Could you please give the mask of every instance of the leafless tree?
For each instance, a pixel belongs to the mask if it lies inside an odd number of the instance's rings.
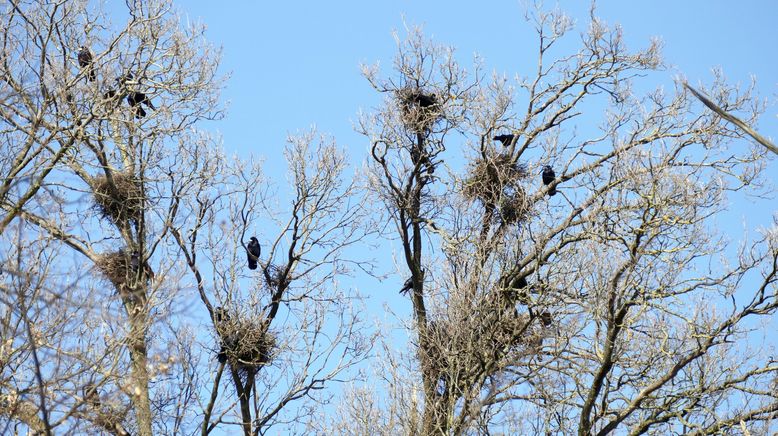
[[[369,268],[369,262],[345,260],[344,251],[364,236],[360,209],[354,200],[355,178],[345,174],[344,158],[331,140],[310,134],[291,138],[287,153],[295,194],[290,206],[274,204],[257,165],[228,160],[215,139],[197,128],[200,121],[220,118],[218,64],[220,55],[203,39],[203,25],[183,23],[169,1],[127,1],[125,22],[93,3],[78,0],[55,2],[13,0],[3,5],[0,93],[0,170],[4,176],[0,192],[0,234],[3,246],[0,373],[0,419],[5,429],[25,426],[31,433],[208,434],[218,426],[240,425],[246,434],[261,434],[278,423],[306,426],[312,405],[332,395],[322,389],[331,381],[349,379],[343,372],[365,358],[370,347],[359,326],[357,296],[339,286],[339,280],[352,268]],[[245,268],[246,239],[255,233],[265,245],[256,276]],[[200,329],[209,314],[215,328]],[[234,388],[234,395],[218,391],[223,384]],[[92,58],[77,56],[84,46]],[[226,368],[230,380],[221,380]]]
[[[218,344],[218,361],[207,385],[213,388],[198,399],[204,406],[202,434],[207,434],[221,423],[241,425],[245,435],[265,434],[276,425],[296,423],[303,429],[314,416],[309,410],[333,395],[325,389],[328,383],[355,377],[348,371],[366,358],[372,343],[361,320],[357,317],[359,302],[357,296],[339,288],[338,280],[355,269],[370,270],[370,261],[349,259],[343,254],[350,246],[363,240],[367,228],[362,221],[365,214],[356,201],[356,181],[344,174],[345,159],[332,140],[311,133],[290,137],[286,153],[294,192],[288,207],[274,204],[267,181],[257,166],[216,164],[212,174],[198,179],[197,196],[190,196],[184,208],[193,212],[176,220],[172,232],[196,281],[199,296],[210,312],[214,327],[213,344]],[[258,230],[262,248],[256,273],[247,269],[245,243]],[[234,394],[219,392],[225,370]],[[237,422],[229,419],[237,401]],[[303,403],[288,411],[295,402]]]
[[[402,265],[409,279],[414,351],[410,356],[388,346],[380,370],[387,382],[379,389],[354,389],[331,429],[358,434],[488,434],[493,431],[511,434],[671,434],[770,433],[776,430],[778,366],[772,346],[760,325],[775,318],[778,259],[778,227],[766,228],[754,242],[734,243],[716,228],[716,219],[724,213],[729,198],[763,192],[763,167],[770,156],[764,148],[751,146],[716,115],[705,111],[680,83],[673,90],[638,93],[631,86],[663,66],[657,42],[633,53],[625,48],[621,31],[592,16],[575,53],[561,53],[557,43],[575,32],[572,20],[560,12],[537,9],[526,14],[539,36],[537,64],[531,76],[519,78],[517,91],[502,77],[485,78],[479,62],[472,72],[459,65],[452,50],[427,41],[416,28],[399,44],[391,75],[382,77],[377,67],[364,67],[365,77],[385,98],[383,105],[363,118],[358,130],[371,140],[371,184],[375,199],[383,204],[392,227],[386,234],[399,240]],[[733,88],[719,78],[706,92],[731,111],[745,111],[751,124],[759,114],[749,91]],[[541,169],[548,164],[556,173],[541,181]]]

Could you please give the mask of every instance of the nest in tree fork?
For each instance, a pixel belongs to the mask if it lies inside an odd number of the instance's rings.
[[[263,319],[249,319],[243,318],[236,314],[223,313],[216,322],[216,328],[220,343],[219,359],[228,362],[234,368],[246,374],[255,373],[261,366],[265,365],[271,361],[276,347],[276,338],[268,329]]]
[[[132,220],[138,220],[142,214],[143,192],[140,181],[132,175],[117,172],[112,174],[111,180],[105,175],[93,178],[93,194],[95,203],[103,216],[117,222],[126,222]]]
[[[510,223],[519,221],[524,218],[529,210],[529,204],[525,189],[520,185],[520,181],[528,175],[526,166],[518,162],[514,162],[509,154],[500,154],[495,156],[477,160],[470,168],[469,175],[464,182],[463,195],[470,200],[479,200],[485,205],[499,210],[503,221]]]
[[[447,389],[460,394],[478,378],[479,371],[500,361],[513,352],[535,354],[542,343],[542,331],[529,324],[530,320],[527,314],[516,315],[512,310],[497,310],[483,317],[469,318],[474,324],[466,331],[460,330],[464,327],[460,322],[453,326],[449,320],[431,321],[428,326],[427,346],[426,350],[420,348],[422,367],[433,378],[444,383]]]
[[[422,133],[427,131],[442,115],[442,108],[435,94],[425,94],[420,89],[406,88],[398,91],[403,124],[412,131]]]
[[[141,299],[145,296],[145,288],[149,279],[153,277],[153,273],[147,263],[141,266],[139,257],[134,257],[124,250],[102,254],[98,259],[96,263],[98,268],[106,278],[110,281],[123,297],[130,298],[134,300]]]

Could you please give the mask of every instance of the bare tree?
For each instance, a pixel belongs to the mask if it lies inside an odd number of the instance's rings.
[[[767,150],[748,146],[714,114],[702,113],[681,83],[669,94],[660,89],[639,95],[631,85],[662,65],[657,43],[632,53],[624,45],[621,32],[592,16],[576,53],[560,54],[556,44],[575,28],[562,12],[534,10],[526,15],[538,34],[535,74],[519,80],[517,94],[505,78],[484,79],[479,63],[471,73],[458,64],[452,50],[429,42],[415,29],[399,44],[392,75],[382,79],[377,68],[366,67],[363,72],[375,89],[386,96],[383,106],[363,118],[358,130],[371,140],[371,185],[376,199],[384,205],[407,272],[415,347],[413,355],[387,351],[381,371],[388,378],[385,394],[355,389],[344,412],[354,433],[458,434],[497,431],[513,434],[709,433],[734,432],[765,434],[776,430],[774,419],[778,410],[775,355],[760,345],[767,340],[758,325],[775,317],[778,249],[774,227],[755,242],[737,246],[715,229],[729,197],[759,191]],[[749,90],[738,90],[719,80],[707,91],[731,110],[752,111],[747,123],[756,120]],[[735,261],[718,256],[725,250]],[[350,425],[336,422],[341,431]]]
[[[326,390],[329,383],[355,377],[348,370],[367,358],[372,343],[358,314],[359,297],[339,288],[338,281],[355,268],[370,269],[370,263],[363,260],[349,260],[343,252],[364,238],[366,226],[362,222],[365,213],[356,201],[356,183],[344,174],[345,159],[332,140],[312,132],[290,138],[286,153],[294,192],[288,206],[276,205],[267,191],[271,188],[259,168],[238,163],[210,165],[214,173],[198,179],[195,196],[181,197],[182,210],[193,211],[188,215],[178,214],[172,232],[196,281],[199,297],[209,310],[214,327],[213,343],[219,351],[210,372],[209,390],[198,400],[204,405],[201,434],[207,434],[221,423],[240,425],[246,435],[265,434],[277,424],[299,425],[302,430],[313,417],[310,410],[333,395]],[[257,260],[259,268],[253,272],[246,267],[248,238],[257,235],[263,249]],[[219,391],[226,370],[234,394]],[[238,421],[229,420],[237,401]]]

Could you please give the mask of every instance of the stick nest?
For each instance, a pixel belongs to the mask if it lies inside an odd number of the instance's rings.
[[[468,328],[461,323],[453,323],[448,320],[438,320],[429,322],[426,352],[420,348],[420,354],[423,370],[439,382],[438,386],[458,395],[462,394],[468,387],[472,387],[483,375],[483,371],[490,371],[513,362],[521,355],[530,355],[538,353],[542,344],[543,333],[537,321],[528,326],[529,318],[528,314],[517,315],[511,310],[493,312],[484,317],[473,317],[464,322],[474,324]]]
[[[260,367],[269,363],[272,359],[276,344],[275,335],[268,331],[265,322],[260,319],[252,319],[244,318],[237,314],[230,314],[220,309],[221,313],[216,315],[216,329],[220,344],[219,360],[228,362],[234,368],[244,373],[255,373]]]
[[[529,175],[526,166],[518,162],[514,162],[510,155],[504,154],[499,154],[495,156],[477,160],[470,168],[468,177],[464,181],[462,192],[465,197],[471,201],[479,200],[486,206],[499,211],[499,215],[503,222],[512,223],[520,221],[526,217],[529,211],[529,202],[524,188],[520,185],[520,181]]]
[[[123,250],[118,251],[105,253],[100,256],[96,263],[98,268],[102,273],[117,289],[122,289],[126,284],[131,284],[137,277],[139,265],[132,265],[132,260],[130,254]]]
[[[106,176],[101,176],[94,178],[92,184],[94,200],[97,207],[103,216],[116,222],[127,222],[131,220],[138,220],[142,213],[142,207],[143,193],[141,184],[139,180],[131,175],[119,172],[112,174],[112,184]]]
[[[427,94],[416,88],[404,88],[397,92],[399,99],[403,125],[413,132],[424,133],[442,116],[442,107],[439,103],[436,94]]]

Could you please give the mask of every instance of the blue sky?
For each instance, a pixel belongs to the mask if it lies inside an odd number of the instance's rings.
[[[272,161],[274,152],[282,146],[287,133],[316,124],[320,130],[331,133],[359,159],[365,155],[365,141],[353,133],[351,126],[358,109],[374,106],[380,98],[359,75],[359,64],[379,62],[388,67],[396,49],[390,31],[403,28],[403,22],[423,25],[426,33],[437,41],[456,47],[464,63],[477,51],[484,59],[488,68],[511,75],[527,72],[534,62],[535,41],[531,28],[522,20],[523,8],[521,1],[491,2],[487,8],[463,1],[400,1],[276,2],[234,2],[190,1],[178,4],[193,19],[199,19],[208,25],[207,39],[224,49],[223,71],[232,73],[223,96],[231,104],[227,119],[215,126],[223,135],[226,148],[241,153],[262,153]],[[711,80],[710,68],[720,66],[732,82],[748,83],[751,73],[758,78],[760,94],[774,102],[778,93],[778,62],[772,54],[778,44],[778,29],[774,26],[778,13],[778,2],[753,1],[736,8],[734,3],[721,1],[675,1],[629,2],[609,0],[598,3],[597,13],[610,23],[622,23],[629,48],[643,47],[653,35],[663,40],[665,57],[671,68],[665,72],[666,80],[683,73],[691,83]],[[581,23],[587,20],[588,2],[570,1],[558,4]],[[775,115],[778,111],[774,106],[759,126],[764,134],[778,137]]]

